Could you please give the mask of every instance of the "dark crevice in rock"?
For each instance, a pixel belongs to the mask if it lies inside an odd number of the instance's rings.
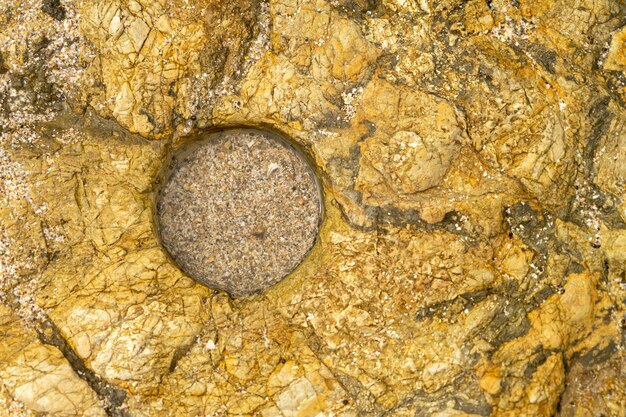
[[[551,296],[557,293],[557,292],[562,293],[562,288],[557,288],[550,286],[544,286],[539,290],[533,293],[531,297],[528,298],[526,302],[529,307],[526,311],[531,311],[540,305]]]
[[[597,100],[591,107],[588,114],[589,120],[593,121],[590,134],[586,139],[583,150],[584,175],[588,180],[592,181],[593,177],[594,159],[596,152],[602,138],[608,132],[614,116],[609,107],[611,100],[610,96],[604,96]]]
[[[580,175],[575,186],[576,194],[569,200],[567,211],[563,217],[567,221],[571,222],[584,229],[595,228],[596,239],[591,243],[594,248],[599,248],[601,244],[599,234],[599,224],[594,225],[590,224],[590,220],[595,219],[600,221],[613,229],[621,229],[626,228],[626,224],[619,214],[617,208],[619,204],[619,198],[609,192],[602,191],[595,183],[597,151],[603,140],[610,131],[615,116],[610,107],[612,97],[602,96],[589,106],[588,117],[592,124],[582,144],[582,159],[580,163]]]
[[[626,74],[622,71],[605,71],[604,73],[606,77],[606,85],[608,92],[619,104],[622,108],[626,106],[626,94],[620,94],[620,88],[626,84]]]
[[[421,320],[436,317],[440,319],[447,319],[457,313],[466,309],[471,309],[476,304],[486,299],[486,298],[494,293],[494,289],[492,288],[485,289],[462,294],[452,299],[438,302],[427,305],[419,309],[416,315],[417,320]]]
[[[376,417],[385,417],[393,415],[397,411],[403,408],[409,407],[413,405],[416,401],[417,395],[423,393],[423,391],[418,391],[420,392],[415,392],[406,397],[396,404],[396,405],[385,411],[376,415]]]
[[[335,130],[346,129],[350,127],[350,124],[344,116],[344,112],[342,111],[340,106],[337,106],[339,110],[332,110],[325,111],[321,117],[315,123],[318,128],[322,129]],[[289,122],[290,121],[294,121],[299,118],[295,115],[291,115]],[[330,103],[334,104],[332,98],[328,98]]]
[[[58,21],[65,19],[66,14],[66,10],[61,4],[60,0],[44,0],[41,8],[43,12],[47,14],[53,18]]]
[[[523,201],[503,208],[503,219],[504,225],[510,237],[516,236],[535,252],[536,256],[533,262],[534,267],[529,271],[528,280],[530,284],[529,288],[533,288],[537,291],[527,293],[526,298],[531,307],[536,307],[557,290],[553,288],[547,287],[543,284],[547,276],[549,252],[556,247],[554,216],[546,210],[541,211],[533,209],[528,202]]]
[[[581,272],[585,269],[583,256],[577,248],[562,241],[557,238],[555,224],[557,216],[546,210],[541,211],[533,209],[529,203],[522,201],[511,206],[505,207],[503,213],[504,222],[510,237],[515,236],[534,251],[536,255],[527,279],[530,289],[521,294],[525,299],[524,303],[526,311],[530,311],[541,304],[552,295],[563,290],[562,285],[566,280],[568,275]],[[551,257],[563,257],[564,269],[557,271],[553,271],[553,277],[562,276],[560,280],[549,283],[548,268],[548,262]]]
[[[571,360],[572,363],[579,362],[586,367],[590,367],[597,364],[604,362],[612,358],[614,353],[618,350],[618,346],[616,346],[615,341],[611,340],[606,346],[602,347],[597,346],[592,349],[583,355],[577,354],[574,355]]]
[[[414,209],[402,210],[393,206],[381,206],[383,207],[366,205],[364,207],[370,218],[375,219],[374,224],[375,222],[376,227],[381,226],[388,226],[403,227],[407,225],[412,225],[421,228],[426,227],[426,222],[422,221],[418,210]]]
[[[471,397],[463,395],[463,393],[459,393],[454,399],[455,403],[455,409],[460,410],[466,413],[474,415],[486,416],[490,416],[493,410],[493,408],[487,401],[483,393],[476,393],[476,395]],[[465,398],[461,397],[464,396]]]
[[[554,75],[556,72],[557,55],[555,51],[549,50],[543,45],[535,43],[528,43],[528,49],[529,53],[545,70]]]
[[[531,380],[533,375],[541,365],[545,363],[549,356],[551,355],[552,351],[548,350],[544,350],[543,346],[540,344],[535,350],[534,355],[526,364],[524,371],[524,376],[527,380]]]
[[[568,386],[568,375],[571,368],[565,355],[562,355],[562,361],[564,372],[564,379],[565,381],[558,397],[558,400],[555,407],[555,412],[552,416],[559,416],[563,407],[562,405]]]
[[[56,347],[62,353],[79,377],[84,380],[97,395],[103,403],[103,407],[108,416],[113,417],[129,417],[130,415],[124,409],[123,404],[128,394],[125,391],[113,385],[101,378],[86,366],[84,362],[78,355],[64,338],[60,331],[52,321],[46,315],[34,323],[37,334],[42,343]]]
[[[415,417],[428,417],[449,408],[454,404],[453,409],[474,415],[487,416],[491,415],[493,408],[487,401],[474,376],[470,376],[471,372],[465,371],[458,375],[448,384],[433,392],[427,392],[421,389],[413,392],[401,401],[395,406],[376,417],[381,417],[392,416],[397,411],[403,408],[411,407],[415,408]]]
[[[148,110],[144,108],[140,108],[138,112],[141,115],[147,116],[146,117],[148,121],[154,128],[153,132],[158,132],[164,127],[158,123],[154,117]]]
[[[175,371],[177,367],[179,361],[184,358],[195,345],[200,337],[196,336],[190,343],[178,347],[175,351],[171,360],[169,368],[169,372],[171,373]]]
[[[582,273],[585,269],[581,264],[575,261],[571,261],[568,265],[568,266],[565,272],[566,275],[569,275],[573,273]]]
[[[522,302],[512,297],[504,297],[500,296],[500,302],[493,320],[486,326],[482,330],[482,338],[495,347],[499,347],[503,345],[507,342],[527,334],[530,329],[531,324],[527,316],[528,310]]]
[[[8,70],[4,61],[4,58],[1,52],[0,53],[0,74],[5,74]]]
[[[428,232],[439,231],[444,231],[467,238],[467,242],[474,245],[483,231],[481,226],[471,223],[468,217],[461,212],[453,210],[445,214],[444,219],[436,223],[430,223],[426,222],[421,219],[420,211],[416,209],[411,209],[403,210],[393,206],[380,206],[362,205],[365,216],[371,224],[369,225],[363,225],[356,222],[347,214],[344,208],[340,204],[336,204],[340,211],[345,221],[352,227],[358,230],[365,231],[372,231],[376,230],[384,232],[384,227],[402,227],[413,226],[415,229]],[[361,200],[361,194],[356,191],[352,190],[344,193],[348,195],[354,194],[353,200],[359,204]]]
[[[359,22],[367,18],[375,18],[383,16],[386,12],[386,8],[382,0],[332,0],[331,4],[338,12],[354,21]]]
[[[27,41],[28,48],[23,57],[23,67],[18,70],[7,68],[3,58],[0,54],[0,75],[5,73],[11,90],[15,90],[15,93],[7,94],[0,94],[0,114],[4,113],[9,114],[14,112],[19,113],[26,106],[32,106],[35,112],[45,113],[51,110],[60,111],[63,107],[64,96],[54,83],[49,81],[49,67],[53,52],[50,47],[51,41],[44,36],[38,41]],[[9,127],[9,131],[15,128]]]
[[[508,282],[503,285],[462,294],[452,299],[431,304],[420,309],[416,315],[417,321],[436,317],[449,323],[456,323],[456,317],[464,311],[468,311],[489,298],[496,302],[497,306],[492,320],[477,329],[467,340],[472,340],[476,337],[480,337],[496,348],[511,340],[526,334],[530,328],[530,322],[526,315],[531,309],[530,304],[522,303],[519,291],[513,282]]]
[[[573,223],[582,228],[588,228],[587,221],[591,212],[596,214],[599,220],[600,220],[612,229],[621,229],[626,228],[626,224],[619,214],[617,210],[619,203],[619,199],[610,193],[601,191],[595,184],[588,182],[581,186],[577,186],[577,194],[570,199],[567,213],[563,219]]]
[[[371,392],[356,378],[352,376],[335,371],[331,371],[336,380],[338,381],[344,390],[351,397],[360,416],[366,417],[367,416],[377,416],[381,414],[380,406],[375,403],[375,399]]]
[[[532,208],[528,202],[522,201],[511,206],[505,207],[503,213],[504,222],[508,230],[519,238],[527,245],[539,254],[546,253],[548,248],[548,244],[553,240],[555,231],[554,228],[553,216],[547,211],[540,213]]]
[[[307,338],[308,342],[308,346],[313,354],[321,364],[325,364],[326,368],[332,375],[353,402],[360,416],[366,417],[377,411],[379,416],[381,412],[380,405],[375,404],[375,399],[372,394],[357,378],[343,373],[326,365],[327,361],[323,360],[320,353],[324,348],[324,344],[320,338],[313,333],[309,332]]]

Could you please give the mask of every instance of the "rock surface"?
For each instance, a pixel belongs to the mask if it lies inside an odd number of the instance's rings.
[[[621,0],[440,0],[272,0],[268,1],[0,0],[0,332],[0,415],[219,416],[626,416],[624,349],[626,280],[626,7]],[[303,264],[279,284],[258,295],[236,299],[196,283],[174,265],[156,238],[151,197],[169,149],[210,127],[241,126],[268,127],[289,135],[305,149],[319,170],[324,191],[325,216],[317,243]]]

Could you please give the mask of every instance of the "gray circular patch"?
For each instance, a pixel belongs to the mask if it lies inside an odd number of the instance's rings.
[[[212,134],[181,149],[174,155],[164,175],[164,183],[158,192],[156,208],[157,226],[162,244],[182,270],[197,281],[210,287],[224,290],[235,296],[247,295],[264,290],[281,280],[300,264],[314,244],[321,221],[321,190],[314,172],[303,156],[283,139],[272,133],[249,129],[233,129]]]

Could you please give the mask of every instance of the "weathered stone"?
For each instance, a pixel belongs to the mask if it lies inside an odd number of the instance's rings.
[[[0,0],[0,333],[0,415],[61,415],[166,416],[173,415],[268,416],[620,416],[624,408],[624,334],[626,197],[624,20],[626,6],[618,0],[369,1],[359,0],[184,1],[105,0],[52,2]],[[152,198],[170,150],[213,129],[242,126],[282,131],[309,154],[320,177],[325,215],[316,245],[298,269],[261,294],[233,299],[225,292],[204,287],[179,270],[157,238]]]
[[[619,71],[626,71],[626,26],[616,32],[613,36],[608,54],[604,63],[604,68],[608,70]]]

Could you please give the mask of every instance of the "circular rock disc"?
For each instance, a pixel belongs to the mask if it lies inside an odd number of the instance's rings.
[[[157,196],[157,221],[161,242],[182,270],[197,281],[210,287],[224,290],[235,296],[247,295],[261,291],[277,283],[301,263],[315,242],[321,220],[321,190],[314,172],[303,156],[283,139],[272,133],[250,129],[234,129],[210,134],[205,138],[184,147],[175,154],[167,170],[165,181]]]

